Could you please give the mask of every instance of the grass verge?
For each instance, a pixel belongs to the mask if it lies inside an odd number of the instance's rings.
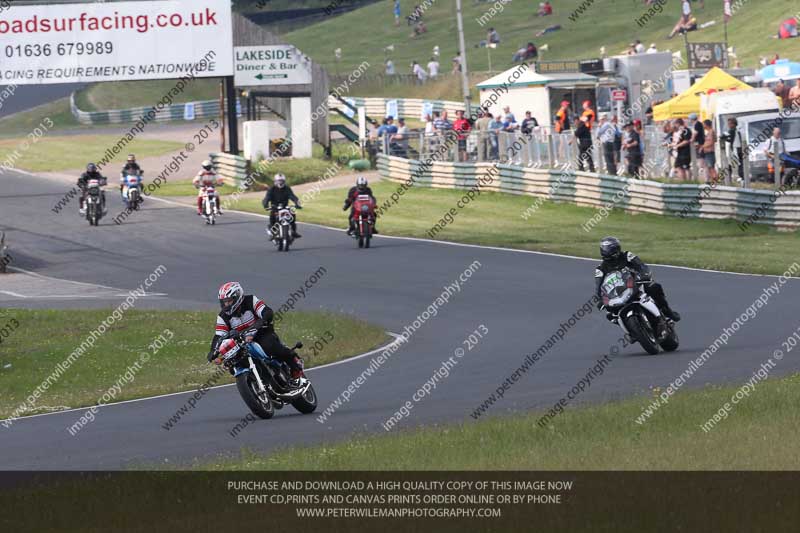
[[[582,226],[599,211],[592,208],[545,201],[526,221],[522,215],[537,200],[533,197],[484,192],[474,201],[458,211],[453,222],[435,236],[439,240],[531,250],[587,257],[598,257],[598,242],[604,235],[615,235],[621,238],[625,247],[635,251],[646,262],[730,271],[781,275],[797,258],[800,234],[777,231],[764,226],[755,225],[742,232],[733,220],[702,220],[644,214],[631,214],[616,209],[587,233]],[[465,191],[413,187],[379,220],[378,227],[384,234],[424,238],[429,238],[426,232],[463,196]],[[346,215],[341,208],[347,189],[323,190],[307,204],[299,216],[300,221],[342,228],[346,226]],[[380,203],[397,189],[397,185],[386,181],[372,184],[373,190]],[[256,198],[242,198],[236,209],[261,213],[263,209]]]
[[[82,168],[90,161],[98,162],[109,148],[117,144],[120,135],[90,135],[56,136],[47,134],[32,144],[22,144],[30,141],[23,139],[8,139],[0,140],[0,160],[13,161],[13,167],[33,172],[59,171]],[[108,166],[118,165],[121,167],[128,153],[135,152],[140,159],[152,156],[158,156],[176,151],[183,147],[182,143],[166,141],[142,139],[136,138],[109,162]],[[110,173],[105,166],[101,171],[106,175]]]
[[[700,427],[737,392],[738,387],[715,387],[699,391],[679,392],[644,425],[634,422],[652,399],[643,398],[566,410],[544,428],[536,425],[541,413],[492,418],[478,422],[402,431],[391,435],[357,436],[344,442],[283,450],[269,456],[245,451],[238,457],[223,457],[208,463],[194,464],[193,469],[214,470],[442,470],[793,470],[800,468],[799,414],[790,407],[800,401],[800,374],[781,379],[762,381],[750,396],[736,404],[730,415],[706,433]]]
[[[115,401],[195,389],[210,378],[216,368],[205,361],[213,329],[216,312],[144,311],[130,310],[98,339],[93,347],[73,363],[69,368],[40,398],[36,410],[25,414],[93,405],[113,385],[165,329],[171,330],[174,336],[136,373],[133,381],[123,386]],[[29,310],[7,309],[0,314],[0,324],[15,322],[19,325],[3,342],[3,355],[0,360],[0,418],[8,417],[85,339],[110,314],[111,310]],[[301,352],[309,368],[365,352],[388,339],[382,328],[342,315],[318,312],[295,312],[285,316],[276,329],[286,345],[302,340],[306,346]],[[330,339],[329,330],[334,337],[314,356],[311,347],[317,340]],[[225,377],[219,384],[231,381]]]

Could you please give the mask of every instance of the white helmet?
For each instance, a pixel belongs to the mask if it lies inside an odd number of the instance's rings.
[[[227,282],[221,286],[218,292],[218,297],[222,313],[228,317],[237,313],[243,301],[244,293],[242,286],[239,282]]]
[[[357,178],[356,184],[357,188],[362,190],[367,187],[368,183],[367,179],[365,177],[361,176]]]
[[[201,165],[206,171],[211,171],[213,167],[213,166],[212,162],[208,160],[204,160]]]
[[[286,177],[282,174],[276,174],[274,177],[274,183],[277,187],[282,188],[285,186],[286,182]]]

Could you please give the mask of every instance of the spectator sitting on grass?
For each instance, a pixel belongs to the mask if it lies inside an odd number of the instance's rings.
[[[488,29],[486,40],[481,41],[476,47],[486,47],[490,44],[494,44],[496,45],[500,43],[500,38],[498,33],[493,27]]]
[[[549,0],[544,0],[546,1],[539,4],[539,8],[537,12],[537,16],[547,16],[552,15],[553,11],[552,6]]]
[[[517,62],[526,61],[538,58],[538,51],[536,47],[532,42],[528,42],[526,46],[517,50],[512,58],[512,62]]]
[[[424,22],[420,20],[420,21],[415,24],[412,36],[410,37],[415,38],[420,35],[427,32],[427,28]]]
[[[697,29],[697,20],[692,15],[690,2],[687,0],[683,0],[681,8],[682,12],[681,17],[669,35],[668,34],[668,39],[672,38],[678,33],[685,33],[689,31],[693,31]]]

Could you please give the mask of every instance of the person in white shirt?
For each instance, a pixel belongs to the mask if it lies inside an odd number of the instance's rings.
[[[650,47],[647,49],[646,53],[657,53],[658,51],[656,47],[655,43],[651,43]]]
[[[415,61],[412,64],[412,72],[416,77],[419,83],[421,84],[425,82],[427,78],[427,74],[424,68]]]
[[[437,79],[440,66],[438,62],[435,57],[432,57],[427,65],[429,76],[432,79]]]
[[[645,52],[645,48],[641,41],[637,39],[635,42],[634,51],[638,54],[644,53]]]
[[[395,75],[395,69],[393,61],[391,59],[387,59],[385,66],[385,73],[390,76]]]

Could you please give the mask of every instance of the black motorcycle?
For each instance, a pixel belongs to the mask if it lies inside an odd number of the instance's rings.
[[[290,379],[291,373],[287,365],[267,355],[266,361],[252,354],[244,337],[255,332],[233,336],[223,341],[218,348],[217,355],[222,358],[222,363],[235,377],[238,391],[245,403],[255,415],[263,419],[271,419],[274,415],[275,409],[280,409],[285,405],[290,404],[301,413],[308,414],[314,412],[317,406],[317,397],[311,381],[304,377],[300,378],[298,385],[293,386]],[[302,343],[298,342],[291,350],[302,349]]]
[[[601,286],[602,301],[611,316],[611,320],[621,328],[632,342],[638,342],[651,355],[659,354],[660,349],[670,352],[678,349],[679,341],[674,322],[664,315],[653,300],[641,287],[647,281],[637,281],[635,273],[626,267],[609,273],[605,277]]]
[[[86,217],[91,226],[99,226],[99,220],[104,216],[104,192],[101,187],[106,185],[106,181],[97,179],[88,179],[86,186],[86,196],[85,203]]]
[[[292,230],[292,225],[295,220],[295,210],[291,207],[280,204],[273,208],[276,214],[276,222],[274,226],[267,229],[268,234],[272,235],[274,243],[279,251],[288,252],[294,241],[294,236]]]

